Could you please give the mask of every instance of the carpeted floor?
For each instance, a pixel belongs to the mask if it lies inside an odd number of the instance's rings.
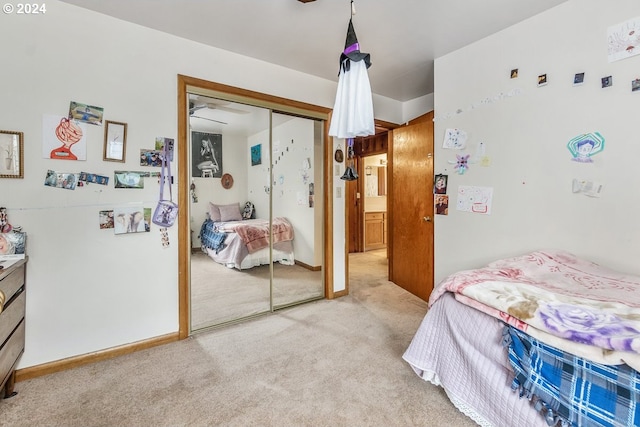
[[[475,426],[473,422],[455,409],[441,389],[421,380],[401,358],[426,311],[426,303],[387,281],[384,251],[372,253],[355,254],[350,257],[350,295],[333,301],[322,300],[287,309],[246,322],[200,333],[182,341],[15,384],[18,395],[0,402],[0,426],[351,426]]]
[[[197,330],[254,315],[270,311],[270,269],[267,264],[240,271],[234,268],[228,268],[215,262],[204,253],[199,251],[191,255],[191,330]],[[273,267],[273,300],[276,307],[317,298],[322,298],[324,294],[321,271],[313,271],[297,265],[283,265],[276,262]]]

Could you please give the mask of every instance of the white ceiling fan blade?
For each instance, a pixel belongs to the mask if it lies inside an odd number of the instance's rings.
[[[228,123],[213,119],[199,116],[191,115],[191,118],[202,119],[202,120],[206,120],[218,123],[225,125],[229,124]]]
[[[206,103],[207,107],[211,109],[216,109],[221,111],[225,111],[230,113],[239,114],[247,114],[250,112],[243,110],[239,109],[230,107],[227,107],[221,104],[213,103]]]

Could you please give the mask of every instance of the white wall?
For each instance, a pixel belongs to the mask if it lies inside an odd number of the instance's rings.
[[[246,167],[249,176],[248,193],[260,218],[268,218],[270,201],[273,217],[287,217],[294,228],[294,252],[296,260],[311,266],[321,266],[322,246],[316,245],[316,234],[317,226],[322,227],[321,219],[316,225],[316,212],[322,212],[322,193],[316,192],[313,207],[309,207],[309,183],[316,185],[317,171],[322,171],[322,157],[317,157],[314,152],[315,140],[315,120],[293,117],[272,129],[274,159],[272,161],[269,149],[269,131],[263,131],[248,138],[245,146],[247,151],[256,144],[262,144],[262,164],[251,167],[249,159]],[[269,166],[273,162],[273,180],[270,200],[264,186],[269,186]]]
[[[512,256],[543,248],[558,248],[623,271],[640,274],[637,257],[640,252],[640,229],[637,225],[637,211],[640,207],[640,177],[637,172],[638,119],[640,92],[631,93],[631,81],[640,77],[640,55],[610,64],[607,58],[607,28],[640,16],[640,4],[634,0],[619,0],[610,4],[595,0],[572,0],[522,23],[438,59],[435,65],[435,173],[449,174],[449,216],[436,216],[435,256],[436,282],[456,270],[478,267],[496,258]],[[457,128],[468,132],[470,147],[463,152],[473,155],[479,142],[485,143],[490,166],[472,163],[465,175],[458,175],[450,162],[456,159],[456,151],[441,149],[446,128]],[[494,187],[491,216],[456,211],[457,188],[461,185]],[[593,157],[594,164],[574,163],[566,145],[574,136],[599,131],[607,139],[604,151]],[[573,177],[603,182],[604,190],[599,199],[571,193]],[[579,72],[586,72],[585,85],[573,87],[573,75]],[[614,87],[601,89],[600,78],[613,75]],[[537,75],[548,74],[548,85],[537,88]],[[510,71],[519,68],[519,78],[510,80]]]
[[[157,182],[148,179],[144,190],[119,190],[109,187],[88,186],[74,191],[43,187],[46,169],[70,172],[88,171],[112,176],[115,169],[140,170],[137,164],[139,149],[152,147],[156,136],[177,138],[177,73],[331,108],[335,99],[336,83],[181,39],[56,1],[49,0],[46,15],[25,17],[0,14],[0,50],[4,58],[0,70],[0,129],[22,131],[25,135],[25,179],[3,180],[0,185],[0,204],[7,207],[10,223],[23,226],[28,235],[28,279],[26,349],[18,368],[23,368],[176,332],[178,328],[178,304],[177,229],[170,229],[171,246],[165,250],[161,245],[158,229],[142,235],[114,236],[109,230],[98,229],[98,210],[136,203],[152,208],[157,198]],[[102,162],[103,128],[94,126],[88,129],[87,161],[77,162],[42,159],[42,114],[67,114],[70,100],[104,107],[105,119],[128,122],[127,163]],[[401,121],[401,104],[375,95],[374,108],[378,118],[393,122]],[[333,219],[344,222],[344,206],[337,204]],[[344,289],[343,274],[336,270],[336,290]],[[339,259],[344,250],[334,252]],[[207,197],[201,192],[201,204]]]

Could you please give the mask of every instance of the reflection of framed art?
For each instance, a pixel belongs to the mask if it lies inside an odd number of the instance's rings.
[[[262,164],[261,163],[261,144],[258,144],[251,147],[251,165],[253,166]]]
[[[110,121],[105,121],[104,146],[103,157],[103,161],[125,162],[127,125],[126,123]]]
[[[23,165],[24,161],[23,156],[23,132],[8,131],[0,130],[0,178],[24,178],[24,170]]]
[[[222,135],[209,133],[192,131],[192,177],[204,177],[221,178],[223,174],[222,159]]]

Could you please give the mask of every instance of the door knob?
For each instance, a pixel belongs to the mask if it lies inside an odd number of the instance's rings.
[[[429,216],[424,216],[423,219],[424,222],[431,222],[431,217]]]

